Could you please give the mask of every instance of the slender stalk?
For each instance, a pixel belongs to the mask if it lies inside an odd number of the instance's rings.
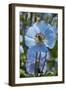
[[[45,59],[42,69],[42,73],[45,65],[47,53],[46,51],[46,54],[44,58]]]
[[[37,51],[36,55],[35,66],[35,75],[36,77],[40,75],[37,74],[39,74],[40,66],[40,64],[41,52],[39,54]]]

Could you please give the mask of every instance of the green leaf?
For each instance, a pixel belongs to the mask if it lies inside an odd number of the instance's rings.
[[[54,72],[48,71],[50,72],[46,72],[45,76],[55,76]]]
[[[47,64],[49,68],[52,68],[55,64],[55,60],[49,60],[48,62],[47,60]]]
[[[23,42],[20,42],[20,45],[23,45]]]
[[[26,56],[23,52],[20,58],[21,60],[21,61],[25,63],[26,59]]]
[[[58,55],[58,42],[56,40],[56,44],[54,48],[49,50],[51,51],[50,52],[53,58],[56,58]]]
[[[23,31],[24,30],[20,29],[20,35],[23,35]]]
[[[21,15],[20,18],[21,22],[22,21],[26,20],[23,18],[25,17]]]
[[[26,26],[30,25],[29,24],[29,21],[26,21],[25,19],[24,24]]]
[[[26,75],[25,71],[21,69],[20,70],[20,77],[25,77]]]

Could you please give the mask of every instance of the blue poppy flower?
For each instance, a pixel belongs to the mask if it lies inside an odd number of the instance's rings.
[[[56,33],[51,29],[51,25],[50,25],[43,21],[38,22],[40,23],[36,23],[31,26],[27,31],[25,37],[25,43],[28,48],[29,48],[27,52],[26,68],[26,69],[29,74],[34,74],[37,66],[35,65],[36,61],[39,62],[39,66],[38,66],[40,71],[43,72],[44,72],[44,69],[47,69],[45,67],[47,56],[49,51],[49,47],[51,49],[55,46],[56,38]]]

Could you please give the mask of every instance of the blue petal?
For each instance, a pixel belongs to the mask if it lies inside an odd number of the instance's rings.
[[[31,48],[29,48],[27,54],[26,67],[26,69],[29,74],[33,74],[35,70],[35,62],[36,52],[33,52],[35,51]]]
[[[46,72],[48,67],[46,62],[43,70],[44,75]]]
[[[31,47],[35,45],[36,45],[36,43],[34,39],[27,36],[25,36],[25,45],[29,47]]]
[[[34,74],[34,72],[35,64],[32,64],[26,63],[26,71],[30,74]]]
[[[51,27],[50,27],[52,31],[55,31],[53,32],[57,34],[58,32],[57,28],[53,26]]]
[[[41,21],[41,22],[37,24],[37,26],[40,30],[42,34],[43,32],[43,35],[48,28],[49,28],[48,24],[43,21]]]
[[[37,49],[37,52],[47,52],[48,50],[48,48],[43,44],[38,44],[34,47]]]
[[[41,71],[44,66],[44,63],[46,58],[45,57],[47,51],[48,53],[48,49],[44,46],[46,45],[36,45],[28,49],[27,56],[26,65],[26,69],[29,74],[32,73],[32,75],[35,71],[35,66],[36,56],[36,52],[40,52],[39,53],[41,52],[40,65],[40,69]]]
[[[39,28],[36,26],[36,23],[34,24],[29,28],[28,29],[26,33],[26,37],[27,36],[31,38],[35,38],[36,34],[40,32]]]
[[[45,38],[44,43],[47,47],[52,48],[54,47],[56,40],[56,29],[49,24],[45,23],[47,22],[42,21],[38,24],[37,25],[39,28],[41,32],[42,33],[43,33],[46,39]]]
[[[52,48],[55,46],[56,38],[56,33],[50,28],[48,29],[47,29],[45,33],[45,37],[44,44],[51,49]]]
[[[46,61],[43,69],[43,73],[45,74],[45,71],[46,73],[48,66],[47,68],[47,64]],[[40,66],[40,70],[42,71],[42,66]]]
[[[32,25],[27,31],[25,37],[25,42],[26,46],[31,47],[35,45],[36,45],[35,38],[36,34],[39,33],[40,33],[40,29],[36,26],[36,23]]]
[[[27,56],[28,59],[31,58],[35,59],[36,55],[37,52],[41,52],[42,57],[44,57],[46,52],[48,52],[48,48],[43,44],[41,45],[36,45],[28,49]],[[33,61],[33,60],[32,59],[32,61]]]
[[[44,56],[42,51],[40,61],[40,71],[44,71],[43,70],[45,66],[46,58],[46,54],[48,53],[44,52]]]

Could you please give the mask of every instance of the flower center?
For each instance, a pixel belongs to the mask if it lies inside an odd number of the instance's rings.
[[[36,43],[40,44],[43,43],[44,37],[45,36],[41,33],[38,33],[35,37]]]

